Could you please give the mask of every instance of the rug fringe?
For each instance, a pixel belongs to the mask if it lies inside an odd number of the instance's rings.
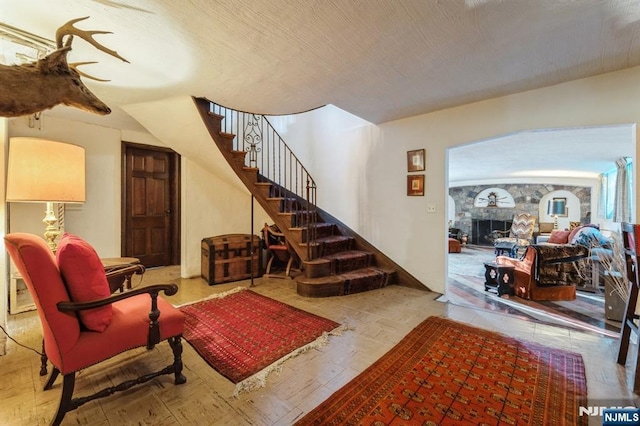
[[[196,300],[198,301],[187,302],[179,305],[175,305],[176,308],[178,308],[196,303],[205,301],[213,299],[223,298],[227,296],[245,290],[249,288],[240,286],[235,288],[234,288],[225,292],[213,294],[206,297],[202,299]]]
[[[342,336],[346,331],[355,329],[355,327],[348,325],[340,325],[340,326],[328,332],[323,332],[323,334],[313,341],[297,349],[281,358],[257,373],[236,384],[235,389],[232,396],[237,398],[240,394],[264,387],[266,386],[267,378],[272,372],[280,372],[285,361],[311,350],[324,346],[328,343],[330,336]]]

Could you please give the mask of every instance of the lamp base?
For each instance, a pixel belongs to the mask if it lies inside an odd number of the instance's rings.
[[[46,226],[44,236],[45,240],[51,251],[55,254],[57,250],[57,245],[56,240],[60,234],[59,229],[57,225],[58,220],[53,209],[53,202],[47,202],[46,207],[45,216],[42,221]]]

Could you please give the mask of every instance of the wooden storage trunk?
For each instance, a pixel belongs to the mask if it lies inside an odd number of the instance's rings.
[[[262,253],[259,236],[244,234],[226,234],[202,239],[201,275],[209,285],[251,278],[252,272],[254,277],[262,277]]]

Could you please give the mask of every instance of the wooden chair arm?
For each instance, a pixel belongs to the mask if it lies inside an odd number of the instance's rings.
[[[147,339],[147,349],[152,349],[154,345],[160,342],[160,333],[158,320],[160,313],[157,302],[159,292],[162,291],[167,295],[173,295],[177,293],[178,289],[177,284],[158,284],[121,293],[116,294],[109,297],[89,302],[57,302],[57,309],[62,312],[71,312],[84,310],[103,306],[141,294],[150,294],[149,327]]]
[[[136,274],[140,275],[144,274],[145,270],[144,266],[140,264],[134,264],[132,265],[108,267],[105,268],[105,275],[109,278],[114,278],[119,276],[123,276]]]
[[[131,278],[134,274],[143,275],[145,271],[145,267],[140,264],[127,264],[123,265],[117,265],[110,267],[105,267],[105,274],[108,281],[111,293],[115,292],[118,290],[123,291],[125,282],[127,283],[127,289],[131,289]]]
[[[159,284],[135,289],[122,293],[117,293],[109,297],[86,302],[58,302],[57,305],[58,310],[62,312],[72,312],[85,310],[105,306],[113,303],[122,300],[141,294],[150,294],[152,299],[156,299],[160,291],[162,291],[169,296],[176,294],[178,290],[178,286],[175,284]]]

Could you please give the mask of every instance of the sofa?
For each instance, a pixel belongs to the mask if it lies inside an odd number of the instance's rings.
[[[530,300],[548,300],[552,301],[567,300],[574,300],[576,296],[576,289],[587,285],[591,279],[589,256],[594,246],[606,249],[609,240],[603,236],[596,225],[577,226],[574,230],[553,230],[547,243],[529,245],[521,259],[515,259],[505,256],[497,256],[496,263],[514,266],[514,292],[517,296]]]

